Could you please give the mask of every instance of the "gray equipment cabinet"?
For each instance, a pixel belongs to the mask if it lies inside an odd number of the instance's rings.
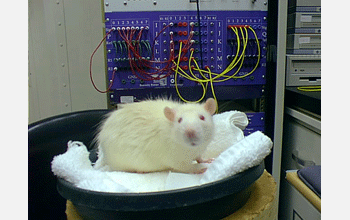
[[[321,50],[320,45],[311,45],[310,31],[315,31],[313,35],[320,39],[321,35],[320,24],[321,8],[321,1],[316,1],[296,0],[279,1],[278,14],[277,74],[276,93],[275,130],[274,147],[278,147],[282,157],[274,158],[275,163],[273,166],[275,170],[280,169],[280,175],[278,179],[280,184],[279,195],[279,219],[321,219],[321,214],[293,185],[285,179],[286,173],[315,165],[321,165],[321,112],[320,108],[321,98],[321,92],[307,92],[299,91],[297,87],[310,85],[316,86],[321,84],[320,61],[320,56]],[[296,32],[301,39],[295,41]],[[311,13],[304,12],[305,10],[314,11]],[[293,46],[293,42],[299,44]],[[305,75],[308,71],[311,75]],[[304,48],[299,48],[301,44]],[[290,21],[294,19],[294,23]]]

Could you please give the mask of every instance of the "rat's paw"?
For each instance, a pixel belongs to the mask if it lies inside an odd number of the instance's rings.
[[[207,168],[206,164],[200,163],[194,163],[189,164],[181,164],[183,165],[173,169],[175,172],[187,173],[194,174],[200,174],[204,173],[207,169]]]
[[[188,173],[197,174],[203,174],[207,169],[206,165],[204,164],[196,163],[198,164],[193,164],[192,167],[191,171]]]
[[[201,158],[197,159],[196,158],[197,163],[209,163],[209,164],[213,162],[215,159],[216,158],[211,158],[204,160]]]
[[[203,174],[207,169],[208,168],[203,168],[197,171],[194,171],[193,174]]]

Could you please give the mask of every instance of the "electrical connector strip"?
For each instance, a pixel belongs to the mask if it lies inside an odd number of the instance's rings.
[[[200,102],[205,96],[209,82],[214,98],[216,99],[213,83],[217,83],[226,81],[232,79],[244,78],[252,74],[259,66],[261,53],[259,41],[254,29],[248,25],[229,25],[228,28],[233,31],[234,35],[236,36],[237,48],[236,54],[228,66],[220,73],[212,72],[208,66],[200,68],[193,56],[194,50],[191,46],[194,42],[193,37],[194,33],[193,28],[195,23],[191,22],[190,25],[191,29],[186,40],[179,40],[179,53],[175,55],[175,46],[172,32],[170,32],[171,39],[170,42],[170,50],[169,59],[162,61],[154,59],[153,54],[155,42],[161,33],[172,25],[171,24],[165,25],[155,38],[154,37],[152,48],[149,42],[141,39],[142,33],[145,28],[123,27],[111,28],[99,44],[92,54],[90,60],[90,78],[93,85],[96,90],[102,93],[107,93],[113,84],[117,68],[113,68],[112,79],[106,91],[102,91],[98,89],[93,81],[91,68],[92,66],[92,60],[94,55],[108,35],[116,31],[123,40],[113,43],[117,53],[119,47],[122,55],[125,49],[132,73],[138,78],[145,81],[162,79],[167,77],[174,73],[175,77],[175,86],[178,96],[185,102],[189,102],[182,97],[179,91],[177,80],[179,74],[186,79],[199,83],[203,89],[203,94],[201,98],[194,102]],[[248,31],[252,32],[254,36],[258,52],[256,64],[251,71],[243,75],[237,75],[241,69],[244,62],[249,36]],[[188,60],[189,65],[185,67],[180,67],[180,61]],[[150,57],[142,57],[142,44]],[[160,68],[156,68],[154,64],[164,65]],[[199,72],[200,78],[196,76],[193,71]],[[185,55],[190,51],[189,60]],[[189,69],[188,73],[185,71]]]
[[[183,70],[179,65],[180,61],[181,54],[182,48],[182,42],[180,45],[179,53],[177,62],[173,61],[176,66],[175,71],[175,86],[177,93],[181,100],[185,102],[190,102],[181,96],[179,91],[177,81],[178,74],[187,79],[198,83],[202,85],[203,90],[203,94],[201,98],[193,102],[198,102],[202,101],[205,96],[207,89],[208,82],[210,84],[214,99],[216,99],[213,82],[214,83],[222,82],[231,79],[243,78],[251,74],[255,71],[259,64],[260,60],[260,47],[258,39],[254,29],[249,26],[236,27],[231,27],[237,38],[237,50],[236,55],[234,59],[222,73],[215,73],[211,72],[210,68],[206,67],[207,70],[203,70],[199,68],[197,61],[193,58],[193,54],[194,50],[192,48],[191,51],[189,61],[189,71],[190,75]],[[248,35],[247,28],[252,31],[255,37],[256,42],[258,49],[258,59],[256,64],[252,70],[248,73],[244,75],[240,76],[236,76],[241,68],[244,61],[244,56],[248,40]],[[236,71],[231,76],[226,74],[232,71],[237,65],[239,65]],[[243,48],[240,52],[241,45],[240,38],[238,29],[241,32]],[[198,71],[202,78],[198,78],[192,71]],[[195,67],[190,64],[194,61]],[[223,77],[225,79],[219,79]],[[207,74],[208,76],[204,75]]]

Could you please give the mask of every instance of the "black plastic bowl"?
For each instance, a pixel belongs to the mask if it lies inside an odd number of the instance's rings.
[[[251,190],[251,186],[262,174],[264,170],[264,162],[259,165],[251,168],[245,171],[227,178],[198,186],[175,190],[145,193],[109,193],[99,192],[81,189],[62,179],[58,179],[57,189],[61,196],[72,202],[81,216],[85,219],[168,219],[174,219],[178,220],[183,219],[189,220],[190,219],[211,219],[220,219],[233,213],[244,205],[250,197]]]

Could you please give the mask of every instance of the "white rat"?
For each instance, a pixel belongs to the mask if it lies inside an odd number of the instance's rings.
[[[212,138],[214,131],[214,127],[212,116],[215,112],[216,108],[216,101],[210,97],[204,104],[182,103],[172,101],[164,99],[150,100],[129,104],[124,104],[122,108],[112,112],[103,123],[97,136],[97,141],[99,145],[99,157],[95,166],[98,168],[108,165],[110,170],[117,171],[137,172],[142,173],[147,172],[164,171],[168,170],[186,173],[203,173],[207,168],[201,162],[211,162],[202,160],[201,155],[206,149]]]

